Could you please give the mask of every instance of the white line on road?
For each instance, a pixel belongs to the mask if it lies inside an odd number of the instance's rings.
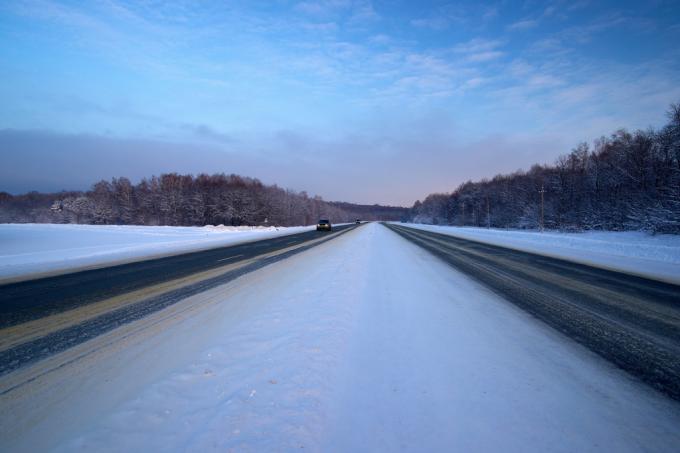
[[[236,255],[229,257],[217,260],[219,262],[229,260],[240,257],[245,256],[242,254],[238,254],[240,255]]]

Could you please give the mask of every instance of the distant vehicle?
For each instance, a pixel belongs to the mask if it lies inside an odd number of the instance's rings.
[[[361,224],[361,220],[360,219],[356,219],[355,224]]]
[[[332,229],[331,222],[327,219],[322,219],[318,221],[316,228],[317,231],[331,231]]]

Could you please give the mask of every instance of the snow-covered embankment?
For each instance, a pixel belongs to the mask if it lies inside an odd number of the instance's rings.
[[[89,225],[51,224],[0,224],[0,283],[33,276],[44,275],[94,267],[195,251],[309,231],[314,226],[296,227],[234,227],[216,226],[194,227]]]

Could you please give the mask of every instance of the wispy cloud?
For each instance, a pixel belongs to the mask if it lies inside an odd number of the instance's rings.
[[[213,142],[219,144],[232,144],[238,141],[235,138],[228,134],[216,130],[208,125],[202,124],[194,124],[184,123],[179,126],[184,130],[190,132],[193,136],[201,141]]]
[[[314,1],[306,1],[300,2],[294,5],[294,11],[318,18],[338,18],[342,15],[348,23],[358,23],[371,21],[379,19],[379,15],[375,10],[370,0],[318,0]]]
[[[380,19],[380,15],[376,11],[373,6],[372,2],[368,1],[363,1],[355,4],[350,17],[349,22],[354,24],[359,23],[369,23]]]
[[[496,6],[490,6],[485,8],[485,10],[482,16],[483,21],[488,21],[498,17],[499,13],[499,8]]]
[[[484,62],[498,59],[504,55],[504,52],[498,51],[486,51],[482,52],[474,53],[467,55],[467,59],[472,62]]]
[[[532,19],[525,19],[518,21],[508,25],[507,29],[511,31],[520,31],[530,29],[538,26],[538,20]]]
[[[371,44],[372,43],[383,45],[389,44],[392,42],[392,38],[388,35],[386,34],[380,33],[370,37],[368,40]]]
[[[463,43],[458,44],[453,47],[453,51],[464,53],[474,53],[492,51],[503,45],[503,41],[495,39],[490,40],[481,38],[474,38],[470,40]]]
[[[333,14],[340,10],[344,10],[352,6],[352,2],[348,0],[318,0],[316,1],[303,1],[295,4],[294,9],[297,11],[312,15],[323,16]]]
[[[427,28],[435,30],[442,30],[448,28],[450,24],[450,20],[446,18],[442,17],[429,17],[431,18],[426,18],[412,19],[409,23],[415,27],[422,28]]]
[[[453,52],[465,55],[465,60],[471,62],[485,62],[497,59],[503,56],[506,53],[498,49],[503,46],[503,42],[499,40],[490,40],[479,38],[471,39],[473,40],[458,44],[453,47]]]

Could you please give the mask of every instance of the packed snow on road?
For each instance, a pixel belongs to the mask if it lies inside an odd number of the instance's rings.
[[[680,407],[677,403],[647,387],[379,224],[369,224],[300,254],[193,297],[205,302],[200,310],[140,343],[127,339],[124,347],[101,357],[97,366],[72,364],[58,392],[16,408],[13,414],[3,413],[5,451],[277,451],[565,451],[674,451],[680,443]]]
[[[639,231],[614,232],[610,231],[592,231],[573,233],[550,231],[541,232],[533,230],[494,229],[417,224],[408,224],[407,226],[466,239],[514,249],[568,260],[676,283],[680,283],[680,235],[661,234],[653,235]]]
[[[0,280],[43,273],[72,270],[93,266],[127,262],[151,257],[196,251],[214,247],[234,245],[240,243],[298,233],[313,230],[314,226],[296,227],[245,227],[217,226],[193,227],[46,224],[45,224],[0,224]]]

